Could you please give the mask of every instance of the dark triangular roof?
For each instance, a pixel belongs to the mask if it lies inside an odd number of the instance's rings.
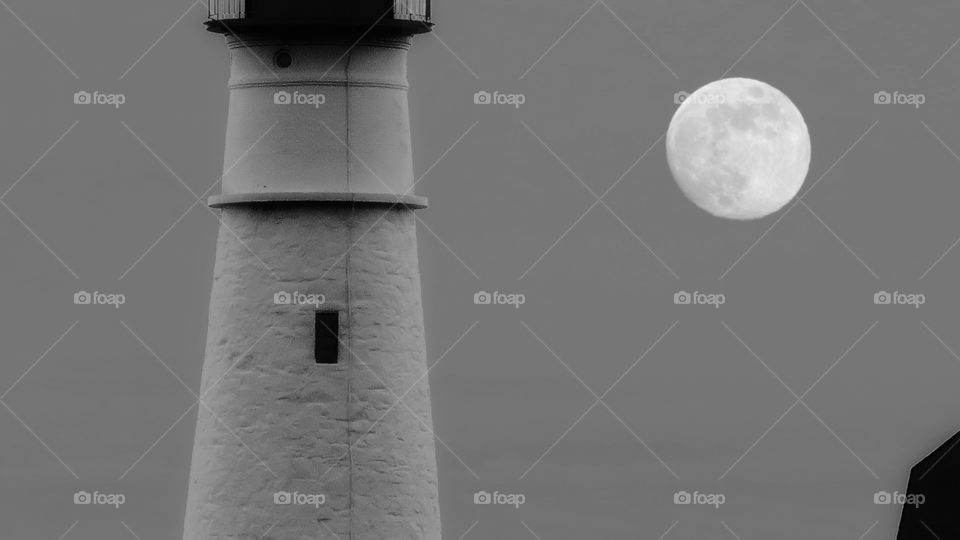
[[[960,538],[960,461],[960,431],[912,467],[907,490],[907,499],[919,504],[904,504],[897,540],[928,540],[932,538],[951,539]]]

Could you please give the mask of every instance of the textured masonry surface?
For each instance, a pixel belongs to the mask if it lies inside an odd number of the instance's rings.
[[[426,367],[415,223],[412,211],[401,207],[283,203],[226,207],[219,236],[201,391],[205,405],[199,407],[184,536],[185,540],[302,540],[335,537],[357,540],[440,539],[440,523],[429,392]],[[325,294],[325,309],[342,309],[340,364],[316,365],[313,355],[314,305],[275,305],[274,294],[279,291]],[[275,505],[274,493],[280,491],[326,495],[323,506]],[[403,393],[406,406],[393,404]]]

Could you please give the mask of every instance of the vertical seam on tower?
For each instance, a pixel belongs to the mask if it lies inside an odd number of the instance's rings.
[[[347,422],[348,489],[348,539],[352,539],[354,530],[353,517],[353,478],[354,472],[352,438],[351,434],[352,420],[351,402],[352,394],[353,336],[352,313],[353,306],[351,285],[350,280],[351,254],[354,243],[353,237],[355,214],[355,202],[351,202],[350,213],[347,220],[348,234],[348,244],[345,259],[345,281],[347,301],[346,318],[348,347],[347,364],[347,401],[346,406]],[[350,67],[352,55],[352,50],[347,52],[345,68],[345,132],[347,159],[347,191],[352,193],[351,184],[350,111]]]

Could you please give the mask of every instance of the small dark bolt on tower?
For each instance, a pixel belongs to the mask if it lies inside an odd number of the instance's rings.
[[[231,54],[230,96],[222,193],[209,201],[222,211],[196,432],[185,521],[184,540],[296,540],[335,538],[358,540],[441,539],[436,466],[426,362],[414,210],[425,206],[425,200],[412,194],[413,174],[407,98],[406,59],[412,35],[431,30],[430,0],[211,0],[208,28],[224,35]]]

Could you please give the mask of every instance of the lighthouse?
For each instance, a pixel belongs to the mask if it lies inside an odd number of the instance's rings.
[[[406,62],[413,36],[431,30],[430,0],[211,0],[207,28],[224,36],[230,53],[229,106],[221,193],[208,200],[221,216],[184,529],[184,540],[301,540],[339,537],[344,540],[441,539],[436,464],[428,382],[414,212],[427,204],[414,192]]]

